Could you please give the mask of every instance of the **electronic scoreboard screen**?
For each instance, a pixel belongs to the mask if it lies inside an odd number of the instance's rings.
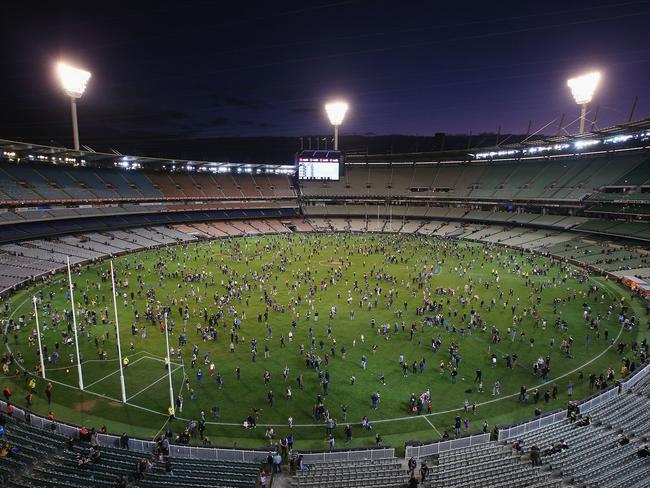
[[[297,155],[298,177],[301,180],[339,180],[341,172],[342,160],[342,154],[340,151],[324,150],[304,150]]]

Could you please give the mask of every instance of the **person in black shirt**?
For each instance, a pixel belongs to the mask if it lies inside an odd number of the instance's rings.
[[[129,436],[124,432],[120,438],[119,443],[120,443],[120,447],[124,449],[129,449]]]

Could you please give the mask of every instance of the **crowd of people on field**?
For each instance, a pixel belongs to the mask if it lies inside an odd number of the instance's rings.
[[[188,397],[192,412],[202,412],[195,425],[207,428],[203,413],[208,380],[220,391],[258,383],[270,411],[292,411],[294,391],[317,387],[319,393],[312,409],[312,421],[326,425],[325,441],[334,448],[336,430],[326,427],[335,420],[326,401],[332,390],[349,381],[335,374],[352,351],[356,364],[346,364],[351,387],[361,380],[386,386],[387,381],[413,381],[419,389],[431,373],[427,363],[439,364],[439,376],[452,385],[464,384],[468,362],[484,364],[485,373],[477,374],[470,393],[479,399],[485,388],[498,397],[510,371],[519,370],[522,356],[533,357],[530,382],[549,383],[557,364],[554,355],[574,358],[579,336],[586,337],[580,347],[588,348],[593,341],[610,342],[609,330],[617,325],[631,330],[641,323],[626,297],[611,297],[583,271],[559,261],[543,260],[529,253],[492,246],[480,247],[456,240],[430,240],[396,235],[363,238],[296,236],[289,242],[279,236],[258,241],[227,239],[194,246],[183,245],[152,251],[155,259],[147,262],[138,256],[127,256],[116,268],[117,297],[122,314],[129,314],[130,345],[123,344],[123,367],[134,368],[128,356],[138,348],[146,349],[156,335],[169,335],[171,343],[164,360],[164,368],[173,370],[184,364],[183,387],[167,410],[171,421],[181,417]],[[99,265],[94,281],[75,270],[76,323],[84,349],[94,348],[101,361],[115,360],[110,273]],[[46,370],[63,363],[68,373],[84,357],[76,358],[69,290],[56,277],[66,301],[59,302],[55,285],[37,292],[36,303],[45,337],[42,353]],[[2,356],[2,371],[27,385],[25,402],[28,406],[43,392],[51,404],[52,384],[43,389],[29,387],[40,372],[32,312],[14,316],[5,304],[4,343],[15,343]],[[440,400],[431,388],[402,399],[387,398],[373,387],[369,403],[351,405],[359,419],[367,419],[386,404],[412,415],[431,414]],[[648,342],[618,340],[616,347],[621,364],[588,374],[590,389],[603,389],[647,360]],[[557,385],[531,388],[522,385],[518,401],[538,403],[540,396],[547,403],[558,398]],[[403,346],[398,365],[378,355],[384,340]],[[268,365],[271,357],[298,357],[278,372]],[[319,266],[319,257],[330,249],[334,239],[338,261]],[[358,329],[344,341],[336,336],[341,324]],[[240,423],[246,429],[256,428],[258,414],[248,414]],[[441,275],[455,276],[460,285],[453,287],[440,285]],[[238,363],[231,371],[222,368],[224,351]],[[470,417],[466,416],[461,427],[452,425],[456,436],[469,431]],[[473,345],[477,339],[487,345],[483,358],[477,358]],[[583,378],[582,373],[566,387],[569,400]],[[536,340],[537,332],[553,332],[545,345]],[[194,433],[181,430],[178,442],[189,442]],[[252,377],[259,361],[265,365],[259,380]],[[565,310],[580,309],[580,319],[570,318]],[[357,315],[370,317],[367,323],[356,323]],[[13,392],[4,393],[8,405]],[[346,410],[342,425],[349,424]],[[425,242],[429,253],[420,253]],[[472,414],[479,402],[472,400]],[[373,428],[368,419],[363,428]],[[527,295],[515,290],[523,286]],[[407,271],[397,274],[395,266]],[[292,428],[294,413],[287,424]]]

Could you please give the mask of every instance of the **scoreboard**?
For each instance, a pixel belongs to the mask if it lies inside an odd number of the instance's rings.
[[[343,165],[342,154],[340,151],[326,150],[303,150],[297,156],[298,176],[299,180],[339,180]]]

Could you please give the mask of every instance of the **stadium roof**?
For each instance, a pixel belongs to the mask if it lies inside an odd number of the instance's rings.
[[[464,150],[394,154],[360,155],[351,154],[346,157],[346,164],[421,164],[446,162],[454,163],[478,160],[508,159],[524,157],[531,157],[562,153],[575,153],[587,150],[596,150],[595,146],[612,142],[616,144],[614,148],[634,146],[646,146],[650,140],[650,119],[643,120],[596,130],[580,135],[566,135],[546,137],[537,136],[533,139],[515,144]],[[295,164],[259,164],[192,160],[125,155],[115,151],[111,153],[96,152],[92,150],[76,151],[70,148],[43,145],[0,139],[0,158],[16,161],[30,161],[54,164],[99,167],[118,167],[126,169],[139,169],[173,171],[208,171],[216,173],[271,173],[290,174],[296,172]]]
[[[591,139],[597,136],[603,137],[628,134],[650,130],[650,119],[642,119],[642,120],[625,124],[618,125],[602,129],[598,129],[582,134],[576,134],[574,135],[568,134],[542,138],[529,141],[525,141],[519,144],[512,145],[513,148],[522,145],[538,145],[541,143],[554,143],[569,142],[577,140]]]
[[[116,151],[112,153],[103,153],[90,150],[76,151],[70,148],[43,145],[0,139],[0,157],[11,160],[25,162],[32,161],[53,164],[96,167],[117,167],[127,169],[141,169],[175,171],[209,171],[217,173],[235,172],[260,173],[277,173],[286,174],[295,172],[295,165],[241,163],[189,160],[174,158],[164,158],[128,155],[124,155]]]
[[[479,160],[508,159],[556,154],[572,154],[589,150],[596,150],[595,146],[613,141],[614,145],[606,149],[615,149],[633,146],[646,146],[650,140],[650,119],[643,120],[596,130],[579,135],[570,134],[546,137],[537,135],[525,141],[514,144],[501,144],[491,147],[469,148],[465,150],[453,150],[445,151],[376,155],[347,155],[345,164],[422,164],[455,163],[469,162]]]

